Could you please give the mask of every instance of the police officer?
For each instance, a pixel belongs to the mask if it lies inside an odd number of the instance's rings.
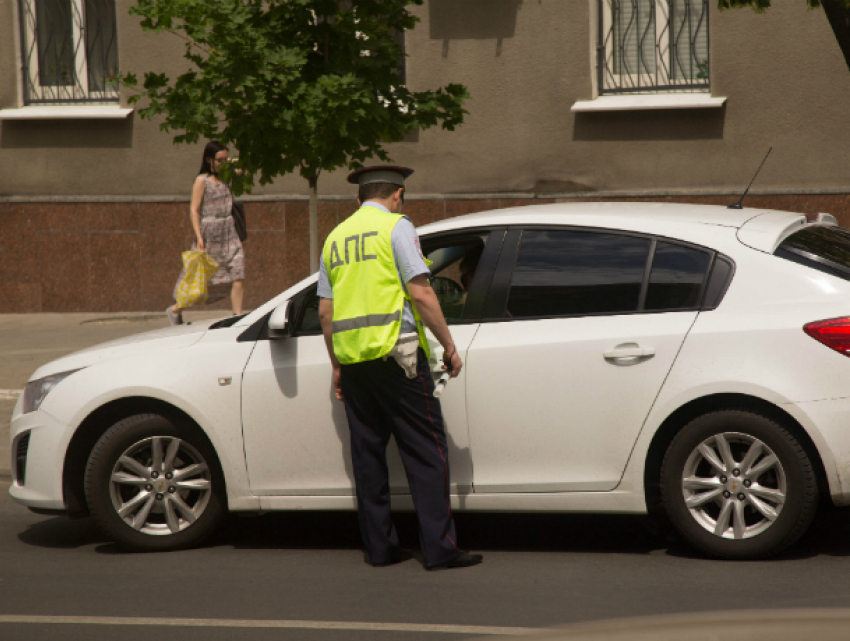
[[[360,527],[368,564],[383,567],[411,559],[411,552],[401,549],[391,515],[386,450],[390,436],[394,434],[405,469],[418,519],[424,566],[429,570],[472,566],[481,562],[483,556],[467,554],[458,548],[450,502],[447,444],[439,400],[434,397],[434,383],[428,366],[429,348],[423,325],[427,326],[444,348],[444,366],[455,378],[463,366],[428,278],[429,273],[413,223],[401,214],[405,181],[414,171],[403,167],[381,166],[362,169],[349,174],[348,181],[359,186],[360,209],[333,230],[324,244],[319,276],[320,318],[333,369],[333,382],[336,398],[344,401],[351,434],[351,452],[355,478]]]

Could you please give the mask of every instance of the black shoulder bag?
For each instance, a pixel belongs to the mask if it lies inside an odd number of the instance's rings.
[[[240,241],[245,241],[248,235],[247,230],[246,216],[243,202],[232,200],[232,214],[236,231],[239,237]]]

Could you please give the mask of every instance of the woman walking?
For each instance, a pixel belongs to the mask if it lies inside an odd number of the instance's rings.
[[[214,139],[205,146],[200,172],[194,182],[190,207],[190,217],[196,238],[191,249],[206,252],[220,265],[207,286],[223,286],[232,282],[230,294],[233,314],[241,315],[244,290],[243,284],[245,276],[243,247],[236,230],[232,216],[232,195],[228,187],[219,177],[218,171],[228,159],[228,150]],[[176,303],[167,308],[166,312],[172,325],[182,324],[182,309]]]

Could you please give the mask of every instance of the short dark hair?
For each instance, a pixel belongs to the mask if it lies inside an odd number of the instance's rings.
[[[358,198],[362,204],[370,200],[377,199],[386,199],[393,195],[398,190],[404,187],[393,183],[381,182],[368,183],[359,187]]]

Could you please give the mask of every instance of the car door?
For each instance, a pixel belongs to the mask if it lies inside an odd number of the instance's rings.
[[[291,337],[270,340],[266,331],[262,333],[243,372],[242,389],[242,416],[245,453],[252,494],[261,496],[292,495],[300,496],[315,495],[345,496],[354,494],[353,473],[351,469],[348,428],[343,404],[333,397],[332,370],[318,318],[317,286],[314,282],[290,300]]]
[[[270,341],[265,333],[261,335],[243,373],[242,392],[243,437],[251,490],[254,495],[318,495],[341,496],[355,493],[350,454],[350,437],[343,403],[335,400],[332,387],[332,371],[318,317],[317,285],[313,283],[291,300],[290,316],[293,336]],[[437,280],[435,286],[452,329],[459,351],[464,354],[478,325],[465,319],[465,311],[483,303],[498,253],[483,251],[480,263],[488,267],[478,269],[469,292],[457,291],[448,280],[448,276],[457,276],[459,263],[468,252],[447,249],[455,245],[461,248],[483,247],[489,232],[482,235],[441,237],[422,244],[425,252],[437,259],[432,273],[442,273],[445,280]],[[463,378],[449,383],[442,400],[452,468],[451,491],[462,494],[472,491]],[[391,492],[409,494],[407,480],[395,445],[392,440],[387,450]],[[442,350],[430,334],[432,369],[438,370]]]
[[[549,492],[613,490],[617,485],[642,425],[696,317],[713,253],[704,249],[642,235],[580,228],[532,228],[509,230],[480,327],[469,349],[467,383],[469,434],[473,446],[474,492]]]

